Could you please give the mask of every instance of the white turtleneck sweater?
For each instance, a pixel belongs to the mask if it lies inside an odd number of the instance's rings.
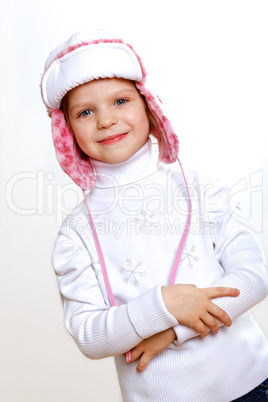
[[[184,183],[178,163],[167,165],[157,163],[158,154],[152,151],[150,139],[138,152],[125,162],[113,165],[95,161],[94,165],[97,173],[96,187],[87,197],[98,234],[117,307],[111,307],[107,294],[84,201],[66,219],[57,238],[53,255],[53,262],[63,303],[66,327],[83,354],[92,359],[114,356],[124,402],[179,402],[228,402],[250,391],[268,377],[268,342],[253,319],[247,311],[266,296],[268,287],[266,272],[258,237],[252,224],[241,217],[238,206],[231,216],[228,205],[228,189],[191,172],[186,174],[193,206],[191,227],[181,259],[175,282],[193,284],[199,287],[220,286],[237,287],[240,291],[240,296],[214,299],[215,303],[225,310],[234,322],[230,328],[222,326],[217,334],[202,338],[193,330],[180,324],[168,311],[162,299],[161,287],[167,285],[173,262],[187,218],[188,204]],[[166,350],[154,358],[142,373],[136,371],[136,363],[127,363],[123,354],[145,339],[170,327],[174,328],[177,338]]]

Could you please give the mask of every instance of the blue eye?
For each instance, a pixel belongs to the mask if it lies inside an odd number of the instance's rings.
[[[121,105],[125,104],[127,101],[128,100],[121,98],[123,99],[118,99],[115,103],[115,104],[120,106]]]
[[[79,118],[81,115],[83,117],[88,116],[93,113],[92,112],[90,109],[86,109],[88,110],[85,110],[79,114]]]

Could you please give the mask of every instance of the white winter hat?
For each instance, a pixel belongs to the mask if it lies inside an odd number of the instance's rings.
[[[89,41],[88,34],[82,32],[76,33],[67,41],[50,53],[45,65],[45,73],[42,80],[42,93],[44,102],[48,109],[53,110],[60,107],[61,100],[68,91],[78,86],[93,80],[101,78],[123,78],[140,82],[143,77],[141,66],[136,55],[130,46],[120,41],[116,41],[117,37],[106,31],[97,31],[94,36],[94,39]],[[108,40],[102,39],[103,33]]]

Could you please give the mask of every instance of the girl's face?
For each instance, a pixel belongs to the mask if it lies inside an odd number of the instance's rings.
[[[104,79],[94,80],[90,82],[72,89],[68,94],[68,114],[69,122],[78,144],[84,153],[94,159],[110,163],[119,163],[125,161],[140,149],[146,142],[150,133],[149,122],[146,110],[146,105],[142,97],[132,81],[124,79],[113,78],[109,79]]]

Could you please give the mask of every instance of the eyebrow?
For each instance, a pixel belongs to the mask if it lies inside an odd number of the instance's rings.
[[[121,89],[112,93],[109,96],[116,98],[120,96],[124,96],[125,93],[129,93],[136,94],[136,93],[135,89],[128,88],[126,89]],[[79,108],[77,109],[88,107],[88,102],[78,102],[80,103],[76,103],[70,107],[69,112],[71,112],[76,109]]]
[[[135,89],[129,88],[125,88],[127,89],[122,89],[113,93],[112,96],[117,97],[122,93],[128,92],[136,94],[136,93]]]
[[[84,107],[88,107],[88,103],[82,102],[81,103],[77,103],[72,106],[69,110],[69,112],[71,112],[75,109],[79,109],[81,108],[83,109]]]

